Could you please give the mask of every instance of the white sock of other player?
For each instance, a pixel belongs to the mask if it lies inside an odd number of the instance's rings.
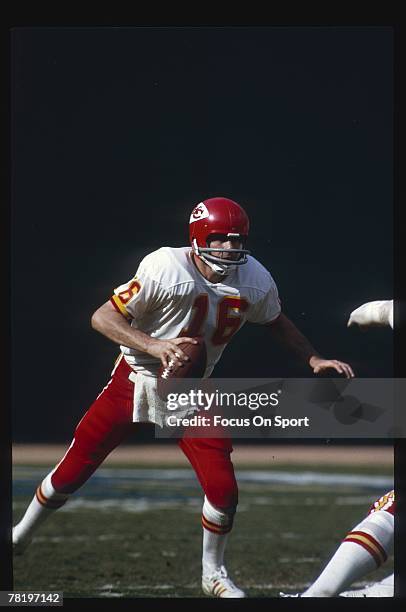
[[[224,553],[228,535],[232,527],[234,514],[231,515],[217,509],[210,504],[209,500],[205,496],[202,514],[203,538],[203,554],[202,559],[203,575],[209,575],[215,571],[218,571],[224,563]]]
[[[392,574],[383,579],[379,582],[380,585],[389,586],[394,586],[394,575],[392,572]]]
[[[394,597],[394,574],[392,574],[378,582],[374,582],[369,584],[363,588],[346,591],[340,593],[340,597],[364,598],[369,597]]]
[[[394,525],[394,516],[387,511],[380,511],[369,515],[348,534],[330,561],[316,581],[303,593],[300,597],[335,597],[354,582],[378,567],[385,562],[393,543]]]
[[[38,487],[35,494],[24,515],[17,525],[13,529],[13,546],[16,553],[21,553],[30,542],[33,534],[37,529],[48,517],[52,513],[66,503],[69,496],[68,494],[57,493],[51,483],[52,472],[45,477],[45,478]]]

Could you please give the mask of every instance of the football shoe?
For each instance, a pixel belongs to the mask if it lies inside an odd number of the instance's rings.
[[[245,593],[234,584],[228,576],[227,571],[223,565],[219,570],[215,571],[209,575],[202,575],[202,589],[205,595],[222,598],[244,598],[246,597]]]

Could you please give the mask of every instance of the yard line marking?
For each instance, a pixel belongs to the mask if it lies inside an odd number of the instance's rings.
[[[57,513],[74,513],[81,510],[102,512],[119,511],[129,513],[146,513],[165,510],[178,510],[194,514],[201,513],[202,497],[175,499],[157,500],[153,498],[133,498],[129,497],[125,499],[115,497],[112,490],[112,497],[106,499],[102,498],[93,499],[88,497],[74,497],[68,501],[66,505],[59,509]],[[375,496],[352,496],[348,498],[341,496],[334,498],[314,495],[313,497],[307,497],[300,500],[301,505],[307,507],[348,506],[369,506],[373,501]],[[294,497],[284,497],[278,492],[273,497],[248,500],[239,505],[238,513],[242,514],[250,511],[254,506],[279,507],[291,507],[299,502]],[[12,507],[16,511],[25,508],[26,504],[15,500]],[[112,539],[109,535],[98,536],[104,540]]]
[[[236,470],[237,481],[243,483],[274,484],[280,483],[301,486],[314,484],[329,485],[352,485],[361,488],[385,488],[393,485],[393,478],[389,476],[334,472],[330,473],[311,471],[294,472],[273,470]],[[131,483],[143,481],[160,481],[168,482],[173,481],[196,482],[195,475],[192,469],[145,469],[137,468],[131,469],[125,468],[100,468],[92,477],[91,481],[93,485],[99,481],[111,480],[117,485],[127,480]],[[19,467],[14,469],[14,478],[15,482],[33,479],[35,480],[47,474],[47,468],[33,468]]]
[[[141,585],[126,585],[125,588],[126,591],[148,590],[168,590],[181,588],[184,589],[194,589],[198,587],[198,584],[189,584],[184,586],[163,584],[161,585],[147,585],[149,584]],[[100,587],[95,589],[98,590],[106,588],[104,587]],[[120,588],[123,588],[123,585],[120,585]],[[111,588],[115,588],[112,585]]]
[[[305,589],[310,586],[309,582],[305,583],[278,583],[280,584],[272,583],[247,583],[243,585],[247,589],[278,590],[283,590],[285,589],[297,592]],[[152,585],[148,584],[142,585],[125,585],[125,591],[135,591],[146,590],[150,591],[169,590],[179,589],[186,590],[190,590],[198,588],[200,584],[194,583],[190,583],[183,585],[171,585],[167,584],[157,585]],[[366,582],[356,582],[351,585],[357,588],[365,586],[370,583]],[[106,587],[101,587],[94,589],[97,590],[103,589]],[[114,588],[113,584],[112,586],[108,588]],[[123,588],[122,584],[119,588]]]
[[[114,589],[117,585],[111,584],[109,583],[97,588],[99,589],[97,590],[109,590]]]
[[[283,563],[311,563],[318,562],[318,564],[321,560],[321,557],[283,557],[278,559],[278,562]]]
[[[128,536],[120,535],[119,534],[115,535],[110,534],[108,535],[100,535],[96,536],[82,535],[60,536],[33,536],[33,542],[35,543],[52,542],[57,543],[69,541],[67,542],[80,542],[91,541],[98,540],[96,541],[124,540],[128,540]]]
[[[108,512],[112,510],[120,510],[124,512],[135,513],[143,513],[155,510],[166,510],[183,508],[187,500],[170,500],[160,501],[152,499],[144,498],[139,499],[135,498],[119,499],[97,499],[97,500],[80,497],[69,500],[68,504],[61,508],[60,511],[67,512],[75,512],[82,509],[87,510],[95,510]]]

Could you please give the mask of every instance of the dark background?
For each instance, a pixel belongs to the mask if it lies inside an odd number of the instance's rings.
[[[110,296],[114,287],[132,278],[143,255],[164,245],[181,246],[188,243],[188,217],[194,205],[205,198],[223,194],[244,205],[251,219],[250,247],[254,256],[268,267],[277,282],[284,310],[325,356],[349,361],[360,376],[392,376],[392,334],[386,329],[346,330],[349,312],[365,301],[393,298],[393,33],[390,27],[341,27],[123,28],[15,28],[12,33],[11,105],[12,117],[12,405],[14,442],[70,441],[75,425],[107,381],[119,348],[90,328],[90,316]],[[251,377],[310,374],[269,343],[261,326],[248,325],[233,339],[213,375]]]

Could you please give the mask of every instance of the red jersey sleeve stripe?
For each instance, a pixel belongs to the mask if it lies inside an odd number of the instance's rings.
[[[110,300],[116,310],[121,314],[128,319],[132,318],[128,312],[118,296],[114,295],[113,295]]]

